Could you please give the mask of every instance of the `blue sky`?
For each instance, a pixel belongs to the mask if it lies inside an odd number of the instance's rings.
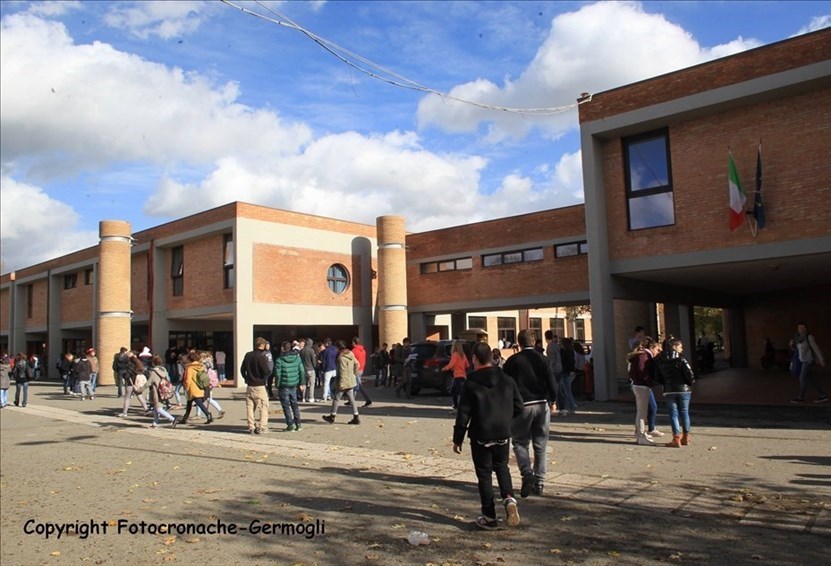
[[[457,100],[390,85],[334,57],[298,29],[249,15],[223,2],[0,2],[0,243],[3,273],[95,244],[100,219],[127,219],[136,231],[235,200],[367,223],[384,214],[404,214],[409,230],[416,231],[582,203],[582,184],[576,101],[581,92],[598,92],[825,27],[831,22],[831,2],[335,2],[233,2],[273,20],[292,23],[348,51],[353,64],[360,58],[430,90],[451,94]],[[552,112],[531,114],[493,108],[546,108]]]

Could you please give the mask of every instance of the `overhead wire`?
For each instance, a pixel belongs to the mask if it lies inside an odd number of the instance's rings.
[[[407,78],[337,44],[320,36],[298,24],[283,14],[259,0],[254,1],[257,5],[273,15],[273,17],[249,9],[229,0],[221,0],[224,4],[237,9],[244,13],[261,19],[268,22],[292,29],[300,32],[343,63],[372,78],[400,88],[437,95],[442,98],[484,109],[524,115],[537,115],[541,116],[557,114],[567,111],[591,100],[591,94],[585,94],[575,103],[556,107],[528,108],[508,107],[483,103],[473,100],[462,98],[421,84]]]

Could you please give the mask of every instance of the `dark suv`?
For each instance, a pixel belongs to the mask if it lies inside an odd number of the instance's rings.
[[[450,361],[453,340],[440,340],[438,341],[420,341],[412,344],[412,351],[416,356],[410,367],[411,387],[410,393],[415,395],[422,389],[437,389],[441,394],[450,395],[453,379],[452,372],[441,370]],[[465,341],[463,345],[469,360],[474,342]]]

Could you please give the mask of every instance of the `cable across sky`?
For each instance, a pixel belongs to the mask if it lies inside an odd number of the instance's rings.
[[[290,28],[300,32],[343,63],[372,78],[400,88],[436,95],[442,98],[488,110],[532,116],[545,116],[557,114],[570,110],[591,99],[590,95],[585,95],[577,102],[561,106],[537,108],[523,108],[494,105],[458,97],[421,84],[373,62],[335,43],[320,36],[296,23],[280,12],[258,0],[254,2],[273,16],[260,13],[246,8],[229,0],[220,0],[224,3],[245,13],[271,23]]]

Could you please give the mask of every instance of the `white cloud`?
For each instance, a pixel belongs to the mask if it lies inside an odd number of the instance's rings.
[[[163,66],[117,50],[106,44],[75,45],[62,24],[23,15],[14,15],[3,19],[0,43],[0,77],[2,92],[0,105],[3,160],[8,162],[23,156],[29,156],[29,173],[42,177],[95,168],[114,161],[129,162],[145,161],[163,165],[183,162],[193,164],[212,163],[231,152],[254,160],[294,153],[311,138],[310,129],[303,124],[285,124],[275,112],[251,108],[237,103],[238,87],[233,83],[216,85],[201,75]]]
[[[676,70],[757,46],[758,41],[739,38],[727,44],[710,49],[702,48],[691,35],[659,14],[647,14],[639,2],[600,2],[553,18],[549,34],[521,76],[515,80],[506,79],[502,87],[482,78],[455,87],[449,92],[454,96],[492,105],[520,108],[549,108],[574,104],[582,92],[597,92]],[[490,141],[497,142],[507,138],[520,139],[536,128],[551,138],[557,138],[577,125],[577,114],[574,110],[545,117],[531,117],[514,113],[489,111],[430,95],[421,100],[418,110],[418,120],[420,128],[435,127],[452,133],[474,132],[485,126]]]
[[[483,158],[440,155],[422,149],[414,132],[395,132],[382,135],[366,136],[351,132],[324,136],[310,143],[304,151],[283,159],[255,164],[230,157],[218,161],[213,172],[200,183],[184,184],[169,178],[162,182],[156,194],[147,201],[144,212],[177,217],[184,210],[207,209],[228,202],[238,200],[301,212],[373,224],[377,216],[384,214],[404,214],[408,219],[408,229],[421,229],[425,226],[447,225],[458,221],[458,213],[476,208],[480,171],[488,164]]]
[[[138,2],[121,2],[113,5],[103,19],[109,27],[124,29],[143,40],[155,36],[164,39],[178,38],[194,33],[202,23],[202,12],[208,9],[208,3],[203,1],[180,0],[172,1],[151,0]]]
[[[32,3],[28,10],[31,14],[49,17],[57,17],[65,14],[72,10],[76,10],[81,8],[81,2],[77,0],[54,0],[48,1]]]
[[[98,232],[78,231],[79,215],[68,205],[52,198],[38,187],[19,182],[3,174],[0,178],[0,225],[2,229],[0,272],[4,273],[26,266],[33,265],[51,258],[94,245],[98,242]]]
[[[826,14],[826,15],[817,16],[812,19],[809,24],[805,26],[798,31],[796,35],[800,35],[827,28],[831,26],[831,15]]]

